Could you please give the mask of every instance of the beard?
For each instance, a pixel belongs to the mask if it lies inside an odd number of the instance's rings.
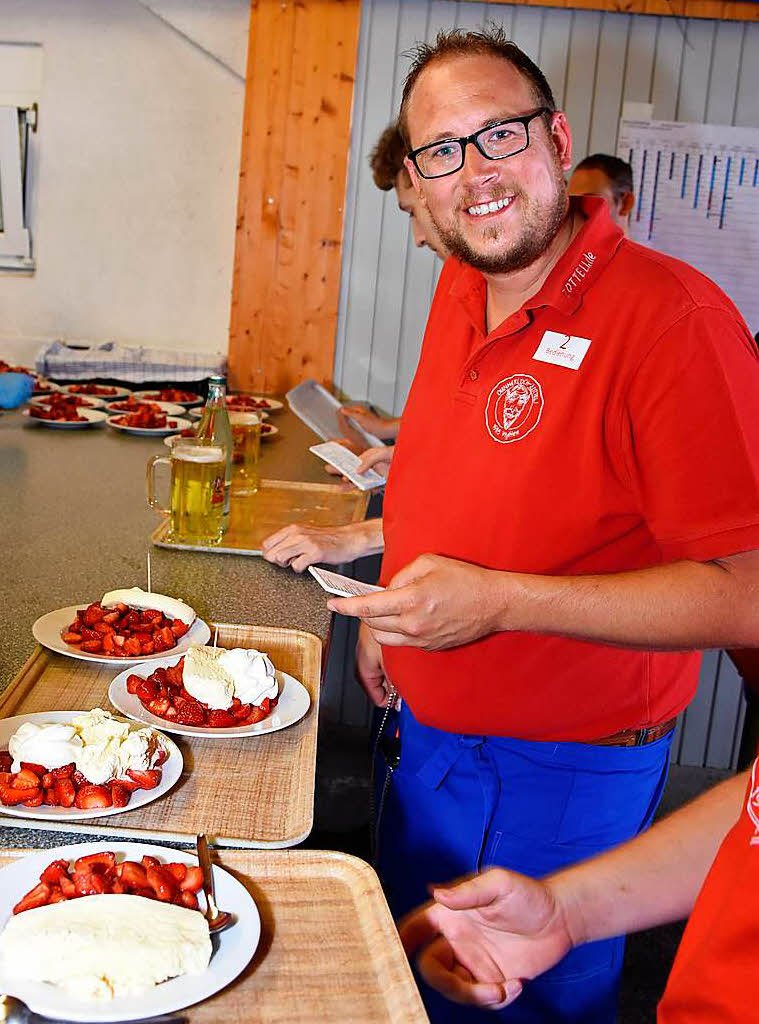
[[[501,246],[498,251],[482,252],[472,246],[457,225],[446,225],[439,222],[427,208],[443,242],[454,257],[486,274],[508,273],[524,269],[537,260],[549,247],[565,220],[569,207],[563,176],[557,162],[555,166],[553,178],[555,187],[552,199],[545,203],[532,200],[520,189],[516,188],[501,195],[493,194],[491,198],[496,200],[512,194],[519,203],[523,212],[521,229],[517,237],[510,241],[502,237],[501,226],[493,226],[485,229],[484,240],[501,241]],[[464,208],[478,203],[477,198],[463,203]]]

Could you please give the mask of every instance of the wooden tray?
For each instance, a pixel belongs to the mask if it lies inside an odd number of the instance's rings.
[[[234,873],[253,895],[262,919],[262,935],[255,957],[242,975],[222,992],[182,1012],[194,1024],[216,1024],[220,1021],[271,1024],[346,1024],[422,1024],[428,1020],[375,873],[365,862],[344,854],[318,851],[276,852],[223,851],[214,860]],[[33,850],[0,850],[1,867]]]
[[[193,841],[196,834],[205,830],[214,844],[266,848],[283,848],[302,842],[312,830],[319,692],[322,645],[316,635],[295,630],[219,623],[219,646],[258,648],[269,654],[276,667],[302,682],[311,696],[311,707],[303,720],[276,733],[236,739],[204,739],[171,734],[185,758],[182,777],[173,789],[160,799],[133,812],[69,823],[33,820],[2,815],[0,824],[11,827],[168,840]],[[0,698],[0,718],[41,711],[89,709],[96,706],[111,708],[106,696],[110,682],[124,667],[79,661],[38,647]]]
[[[371,494],[346,483],[316,483],[276,480],[262,480],[259,490],[251,495],[236,495],[233,486],[229,526],[220,546],[197,546],[178,543],[168,539],[168,521],[164,520],[151,534],[150,539],[154,545],[162,548],[232,554],[260,555],[262,540],[279,529],[291,523],[304,523],[317,526],[337,526],[363,521]]]

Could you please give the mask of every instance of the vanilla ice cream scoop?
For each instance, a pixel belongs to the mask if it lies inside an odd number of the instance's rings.
[[[219,655],[222,649],[207,647],[191,646],[185,655],[182,679],[185,690],[193,697],[214,710],[227,710],[232,704],[235,693],[234,681],[219,662]]]
[[[161,611],[169,619],[178,619],[190,626],[195,618],[195,612],[191,607],[181,600],[157,593],[147,592],[138,587],[116,590],[105,593],[100,603],[102,608],[108,608],[123,604],[131,608],[140,610],[153,609]]]
[[[75,762],[83,747],[83,742],[73,725],[59,724],[38,724],[26,722],[11,736],[8,746],[9,753],[13,759],[11,769],[14,773],[20,771],[22,761],[41,765],[50,770]]]

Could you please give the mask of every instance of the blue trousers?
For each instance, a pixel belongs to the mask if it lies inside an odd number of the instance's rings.
[[[666,782],[671,734],[643,747],[622,747],[515,740],[505,738],[452,734],[418,724],[405,704],[399,714],[391,714],[384,732],[400,737],[400,760],[381,798],[387,775],[384,759],[378,754],[375,775],[377,809],[376,864],[393,915],[396,919],[429,898],[428,885],[492,866],[507,867],[530,876],[541,876],[610,848],[649,826]],[[560,964],[525,986],[522,994],[511,1007],[497,1013],[458,1006],[438,995],[417,978],[432,1023],[441,1024],[503,1020],[513,1024],[614,1024],[625,938],[592,942],[570,952]]]

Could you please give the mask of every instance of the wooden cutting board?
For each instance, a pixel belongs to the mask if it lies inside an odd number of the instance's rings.
[[[292,846],[304,840],[312,829],[322,643],[315,635],[295,630],[243,625],[219,624],[218,646],[256,648],[267,653],[276,667],[303,683],[311,698],[311,708],[299,723],[277,732],[237,739],[207,739],[170,734],[182,752],[185,764],[180,780],[167,794],[139,810],[75,822],[45,822],[3,815],[0,805],[0,824],[6,826],[148,839],[193,841],[197,832],[205,832],[216,845],[276,848]],[[0,718],[44,711],[85,710],[98,706],[114,711],[107,698],[109,684],[124,666],[79,661],[38,647],[0,698]]]

